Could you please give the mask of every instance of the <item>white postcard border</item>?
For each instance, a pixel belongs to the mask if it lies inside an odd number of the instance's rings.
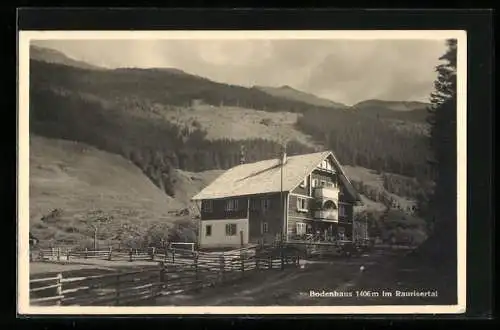
[[[391,30],[349,31],[345,30],[327,31],[290,31],[285,31],[20,31],[18,41],[18,182],[18,238],[17,273],[18,313],[25,315],[35,314],[44,315],[80,315],[87,314],[94,315],[121,314],[125,315],[146,314],[164,315],[173,314],[394,314],[447,314],[464,313],[466,309],[466,276],[467,176],[467,106],[467,38],[466,31],[456,30]],[[262,307],[242,306],[230,306],[176,307],[164,306],[142,307],[82,307],[64,306],[46,307],[30,306],[29,300],[29,143],[29,45],[31,40],[69,40],[142,39],[146,40],[185,39],[230,39],[234,40],[263,39],[340,39],[346,40],[393,39],[429,39],[442,40],[451,38],[458,39],[457,60],[457,222],[457,270],[458,276],[457,285],[458,303],[454,305],[413,305],[407,306],[395,305],[373,306],[266,306]]]

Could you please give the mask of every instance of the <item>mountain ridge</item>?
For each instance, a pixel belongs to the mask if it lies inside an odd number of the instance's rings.
[[[346,109],[349,107],[342,103],[338,102],[328,99],[320,97],[314,94],[302,91],[294,88],[288,85],[284,85],[279,87],[263,86],[257,85],[253,87],[274,96],[277,96],[293,100],[302,101],[308,103],[312,105],[320,106],[337,108],[342,109]]]
[[[106,70],[106,68],[91,64],[87,62],[71,58],[63,52],[50,48],[34,45],[30,45],[30,59],[54,64],[59,64],[78,68],[82,69],[97,70]]]
[[[182,79],[195,79],[206,84],[234,90],[238,89],[249,94],[255,93],[257,91],[273,98],[285,100],[289,102],[287,109],[295,112],[294,108],[300,108],[305,110],[311,106],[323,109],[341,109],[362,110],[366,112],[372,108],[376,108],[383,111],[385,115],[391,115],[391,112],[404,112],[409,111],[422,110],[426,108],[428,104],[423,102],[415,101],[390,101],[375,99],[370,99],[359,102],[351,106],[296,89],[286,84],[278,87],[255,85],[251,87],[247,87],[222,83],[173,67],[157,68],[122,67],[111,69],[97,66],[84,61],[73,59],[62,52],[51,48],[34,45],[30,45],[30,59],[36,61],[56,65],[63,65],[80,69],[84,69],[124,73],[164,74],[170,76],[176,76]],[[260,95],[254,95],[256,98]],[[399,118],[399,114],[395,115]],[[255,108],[251,106],[248,108]]]

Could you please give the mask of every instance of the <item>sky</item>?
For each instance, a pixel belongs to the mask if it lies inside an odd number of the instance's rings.
[[[436,76],[435,67],[440,63],[439,58],[446,50],[444,40],[271,40],[139,40],[36,40],[33,44],[61,51],[69,57],[96,65],[110,68],[123,67],[164,67],[175,68],[219,82],[250,87],[255,85],[276,87],[287,85],[302,91],[349,105],[369,99],[428,102]]]

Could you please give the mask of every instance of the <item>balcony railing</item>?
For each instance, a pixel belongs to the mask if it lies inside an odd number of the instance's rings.
[[[314,188],[314,197],[319,198],[327,198],[331,199],[338,200],[339,194],[339,188],[335,186],[325,186],[323,187],[318,187]]]
[[[317,219],[327,220],[334,221],[338,221],[338,211],[336,210],[318,210],[314,212],[314,217]]]

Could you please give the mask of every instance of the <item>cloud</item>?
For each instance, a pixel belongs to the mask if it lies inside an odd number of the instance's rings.
[[[445,40],[301,40],[167,40],[39,40],[35,44],[59,50],[73,58],[106,67],[173,67],[220,82],[246,86],[259,85],[276,86],[289,85],[298,89],[340,102],[351,104],[364,100],[374,98],[390,100],[414,100],[427,101],[436,75],[434,69],[445,50]]]

